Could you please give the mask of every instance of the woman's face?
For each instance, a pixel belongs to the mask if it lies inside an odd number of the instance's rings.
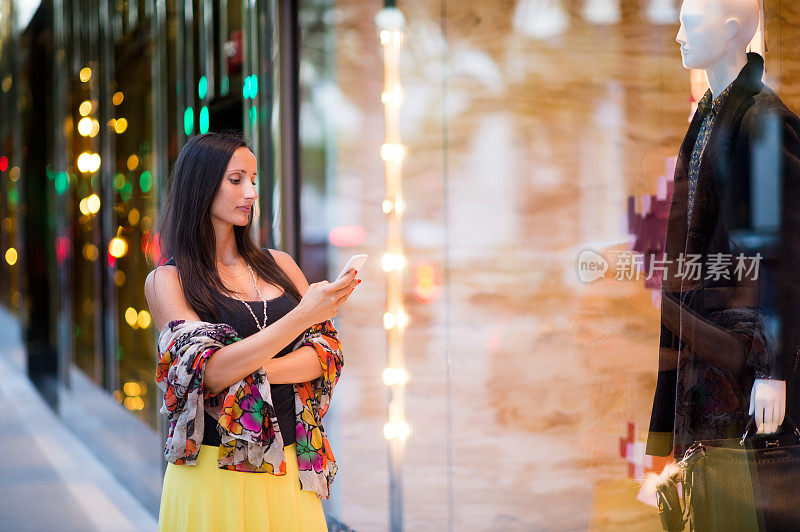
[[[211,205],[210,213],[212,218],[235,225],[244,226],[248,223],[254,204],[258,197],[256,185],[257,173],[256,157],[247,147],[240,147],[233,154],[224,173],[222,181]]]

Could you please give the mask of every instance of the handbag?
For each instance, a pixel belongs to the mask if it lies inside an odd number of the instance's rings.
[[[668,531],[682,531],[688,522],[690,531],[703,532],[768,531],[800,531],[800,431],[791,419],[786,415],[781,431],[775,434],[755,434],[755,418],[751,418],[741,439],[730,439],[698,441],[687,449],[675,472],[657,487],[658,506],[663,528]]]

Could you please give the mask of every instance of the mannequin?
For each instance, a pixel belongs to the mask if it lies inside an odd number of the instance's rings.
[[[746,50],[757,29],[760,13],[757,0],[688,0],[683,3],[680,16],[681,24],[676,40],[681,46],[683,66],[688,69],[699,69],[704,71],[713,95],[718,95],[733,82],[746,63]],[[782,422],[785,414],[786,394],[785,380],[756,379],[751,391],[749,414],[754,414],[759,433],[775,433]]]
[[[744,405],[748,405],[747,415],[753,415],[759,433],[774,433],[783,422],[787,408],[787,379],[796,374],[800,335],[795,333],[800,305],[800,283],[785,273],[800,255],[800,208],[792,198],[800,189],[800,122],[770,89],[762,85],[763,58],[746,50],[757,29],[760,15],[758,0],[684,0],[681,10],[678,36],[684,68],[704,70],[710,89],[694,116],[679,155],[664,258],[675,260],[679,254],[702,254],[705,268],[710,254],[741,252],[737,229],[755,231],[751,215],[757,200],[750,196],[754,181],[764,178],[765,170],[752,155],[752,146],[760,144],[774,149],[776,159],[781,158],[781,210],[784,223],[775,227],[781,238],[776,249],[763,249],[770,256],[769,273],[749,282],[687,280],[675,268],[665,275],[662,287],[662,330],[659,357],[659,375],[646,454],[665,456],[672,450],[677,458],[693,440],[725,438],[742,434],[746,419]],[[782,142],[772,146],[762,141],[766,123],[775,118],[781,126]],[[770,308],[780,321],[780,348],[776,348],[763,309]]]

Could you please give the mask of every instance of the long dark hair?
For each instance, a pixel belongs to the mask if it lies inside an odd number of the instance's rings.
[[[161,254],[165,257],[173,257],[178,270],[185,299],[198,316],[207,315],[219,320],[220,305],[234,311],[234,301],[222,297],[220,293],[234,294],[223,285],[216,267],[216,243],[210,213],[210,207],[223,179],[224,173],[235,150],[241,147],[251,149],[248,143],[241,135],[229,132],[210,132],[192,137],[183,147],[173,168],[168,187],[166,198],[159,217]],[[269,251],[264,251],[255,245],[251,237],[252,215],[246,226],[233,226],[238,253],[259,277],[281,288],[299,303],[301,295],[293,282],[276,262]]]

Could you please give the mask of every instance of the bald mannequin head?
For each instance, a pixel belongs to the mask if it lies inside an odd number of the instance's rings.
[[[744,55],[747,46],[752,39],[758,27],[760,12],[758,0],[684,0],[680,14],[680,29],[675,39],[680,43],[684,67],[695,69],[708,69],[713,67],[727,56]]]

